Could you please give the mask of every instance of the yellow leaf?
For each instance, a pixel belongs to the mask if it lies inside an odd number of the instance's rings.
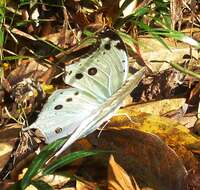
[[[55,90],[55,87],[53,85],[41,84],[42,88],[44,91],[45,92],[48,94],[52,94]]]
[[[5,71],[9,69],[10,68],[10,64],[6,63],[3,63],[3,70]]]
[[[158,135],[160,137],[171,146],[174,146],[178,144],[190,147],[192,150],[192,144],[197,146],[200,151],[200,138],[197,136],[191,133],[189,129],[180,124],[174,120],[156,115],[153,115],[136,111],[135,110],[134,105],[131,110],[130,106],[128,109],[125,108],[118,111],[119,116],[115,117],[112,118],[110,123],[107,125],[116,129],[120,129],[131,128]],[[132,123],[128,117],[130,117],[133,121]]]

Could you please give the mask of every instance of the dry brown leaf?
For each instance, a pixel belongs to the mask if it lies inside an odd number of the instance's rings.
[[[55,175],[51,174],[53,175],[48,175],[40,177],[41,180],[49,184],[50,186],[55,187],[59,189],[63,187],[62,186],[68,182],[69,182],[70,178],[63,175],[64,176],[59,175]]]
[[[3,129],[1,129],[0,136],[1,137],[0,140],[0,169],[3,168],[3,167],[9,158],[14,145],[19,135],[19,132],[21,128],[21,126],[16,124],[11,127],[7,127]]]
[[[158,101],[154,101],[145,103],[132,106],[125,108],[128,110],[134,109],[140,112],[151,113],[149,114],[156,115],[162,115],[167,113],[171,111],[179,109],[182,105],[183,106],[186,100],[185,98],[174,98],[172,99],[166,99]]]
[[[194,114],[184,114],[182,109],[181,111],[181,107],[185,106],[186,99],[187,98],[174,98],[170,99],[165,99],[157,101],[153,101],[145,103],[133,105],[125,108],[127,111],[136,110],[139,112],[150,113],[148,114],[164,116],[171,118],[186,127],[189,128],[193,127],[197,119],[196,115]],[[128,102],[128,100],[127,99],[125,103]],[[129,105],[130,105],[130,101],[129,100]]]
[[[159,72],[167,69],[171,67],[169,63],[171,62],[174,63],[180,63],[178,64],[184,63],[185,59],[184,60],[184,55],[190,55],[197,60],[198,60],[199,56],[198,51],[194,48],[190,49],[188,45],[180,42],[174,42],[170,39],[165,39],[164,42],[169,46],[171,51],[170,51],[159,42],[158,40],[144,36],[139,38],[139,44],[141,44],[141,49],[140,49],[142,57],[147,64],[148,62],[148,67],[150,67],[154,73]],[[190,62],[192,63],[196,60],[194,60]]]
[[[178,21],[178,23],[180,29],[182,18],[183,20],[183,11],[182,13],[184,5],[183,0],[171,0],[170,3],[171,18],[172,24],[172,29],[175,29],[175,26]]]
[[[11,72],[10,73],[7,78],[11,84],[15,84],[21,81],[26,78],[31,78],[35,80],[39,80],[47,73],[48,73],[48,80],[47,77],[46,77],[44,82],[48,82],[46,81],[49,80],[51,80],[54,73],[54,72],[50,66],[46,66],[40,62],[39,62],[32,58],[28,58],[30,59],[20,61],[17,66],[16,69]]]
[[[29,185],[29,186],[24,189],[26,190],[38,190],[35,186],[31,185]]]
[[[105,16],[109,19],[111,19],[111,21],[116,19],[117,16],[119,11],[119,1],[121,0],[103,0],[102,2],[103,12]]]
[[[140,190],[140,189],[137,184],[135,180],[133,182],[135,183],[133,184],[131,179],[128,175],[126,171],[118,164],[115,161],[113,155],[111,155],[109,160],[108,177],[108,189],[111,190]]]
[[[81,181],[77,180],[76,183],[76,190],[96,190],[97,189],[97,185],[94,183],[90,182],[83,180],[85,181]]]
[[[10,144],[5,142],[6,143],[0,143],[0,171],[6,163],[7,159],[8,160],[10,156],[10,154],[13,148],[11,144],[10,146]]]
[[[91,144],[95,145],[95,149],[107,150],[112,151],[116,161],[125,169],[129,176],[134,176],[140,188],[145,188],[149,187],[153,189],[172,190],[182,190],[182,184],[185,177],[187,173],[184,166],[174,151],[170,148],[158,137],[154,135],[129,128],[117,130],[115,129],[108,129],[102,132],[100,137],[98,138],[98,133],[97,132],[88,137]],[[85,161],[83,166],[88,173],[96,179],[101,178],[101,180],[97,182],[99,184],[104,176],[106,175],[103,170],[107,167],[105,159],[103,162],[100,159],[96,158],[92,162],[91,157],[89,161]]]

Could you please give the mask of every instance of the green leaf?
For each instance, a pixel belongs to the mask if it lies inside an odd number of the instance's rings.
[[[173,39],[181,41],[198,48],[200,48],[200,43],[192,38],[186,35],[181,32],[179,32],[174,30],[162,28],[150,29],[150,27],[148,26],[146,24],[145,28],[143,24],[143,28],[145,29],[150,33],[153,35],[161,35],[173,38]],[[142,28],[142,24],[140,24],[141,29]],[[146,28],[148,27],[149,28],[148,29]]]
[[[4,17],[5,15],[5,7],[1,6],[0,7],[0,20],[1,22]]]
[[[87,37],[90,36],[88,37],[94,36],[94,32],[91,31],[86,28],[83,30],[83,34],[87,36]]]
[[[138,44],[138,41],[134,40],[131,36],[123,32],[117,31],[117,32],[122,39],[124,43],[128,45],[128,46],[132,48],[131,49],[134,53],[135,51],[135,46],[133,45]]]
[[[39,190],[54,190],[49,184],[41,180],[35,180],[31,181],[31,184],[37,188]]]
[[[159,35],[157,35],[159,34],[154,31],[156,30],[150,27],[146,24],[143,23],[143,22],[139,22],[141,23],[138,23],[138,26],[142,29],[150,34],[156,39],[165,47],[169,50],[171,51],[169,47],[164,41]],[[167,29],[162,29],[165,30],[169,30]]]
[[[138,18],[145,15],[146,14],[151,10],[147,7],[142,7],[140,8],[132,14],[129,15],[122,19],[118,19],[114,24],[115,29],[116,28],[119,28],[124,25],[124,24],[128,22],[132,22],[134,23],[137,19]]]
[[[52,143],[45,147],[43,151],[33,160],[30,166],[24,176],[21,182],[21,188],[24,189],[30,184],[32,178],[40,172],[42,167],[49,158],[51,154],[52,155],[55,152],[65,143],[66,139],[60,139]]]
[[[182,33],[177,31],[172,30],[168,33],[170,34],[167,34],[168,36],[173,38],[177,40],[179,40],[188,44],[195,47],[200,48],[200,43],[192,38],[188,36],[186,36],[186,35]]]
[[[44,170],[43,168],[42,174],[45,175],[50,174],[54,172],[55,172],[55,170],[64,166],[71,163],[76,160],[82,158],[90,156],[93,156],[104,153],[108,153],[108,151],[76,151],[78,152],[74,152],[60,158],[56,160],[46,168]]]

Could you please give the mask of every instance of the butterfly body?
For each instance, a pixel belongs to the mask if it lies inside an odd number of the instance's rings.
[[[36,121],[24,130],[35,129],[39,129],[44,136],[46,143],[50,143],[62,137],[69,137],[63,146],[56,154],[56,156],[63,152],[67,148],[78,139],[82,138],[93,132],[95,130],[103,123],[111,118],[116,110],[120,107],[123,100],[137,85],[141,79],[144,73],[144,69],[141,70],[128,79],[128,59],[124,43],[118,35],[110,29],[106,29],[98,35],[98,40],[93,52],[86,56],[85,55],[81,57],[72,64],[66,67],[66,73],[64,79],[65,82],[74,88],[56,90],[50,97],[44,106]]]

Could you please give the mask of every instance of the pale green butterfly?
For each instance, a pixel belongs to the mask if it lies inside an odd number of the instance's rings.
[[[35,129],[39,129],[44,136],[46,143],[50,143],[56,140],[64,137],[68,137],[67,141],[55,155],[58,156],[73,143],[77,140],[86,136],[91,133],[112,117],[117,109],[121,106],[122,102],[138,84],[144,74],[144,68],[137,72],[128,79],[128,58],[125,46],[122,40],[114,31],[109,28],[105,28],[97,37],[97,42],[95,47],[90,54],[84,55],[77,61],[66,67],[66,73],[64,79],[65,82],[74,88],[71,88],[56,90],[49,98],[35,122],[23,130]]]

